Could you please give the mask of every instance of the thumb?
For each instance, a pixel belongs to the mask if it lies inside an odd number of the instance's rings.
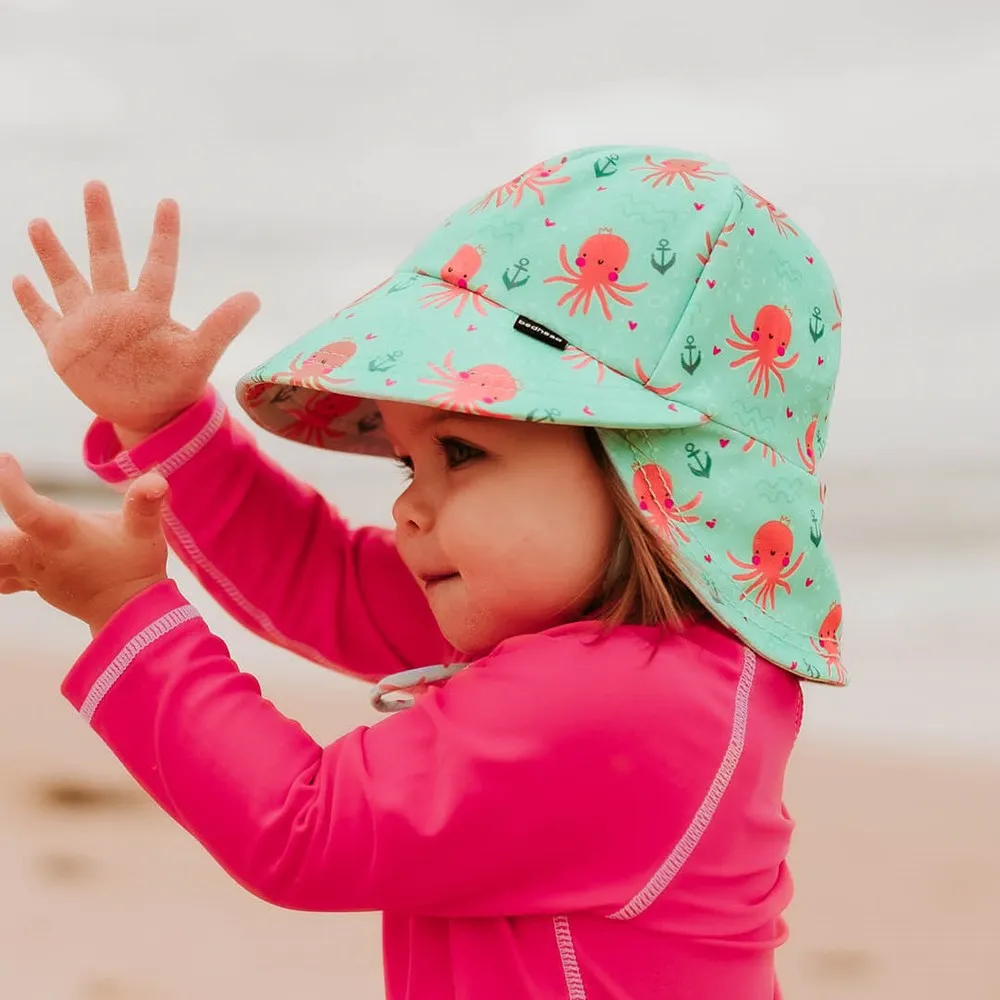
[[[150,472],[141,476],[131,484],[126,494],[123,507],[123,523],[127,534],[134,538],[143,539],[155,538],[162,532],[161,521],[162,505],[169,488],[165,479],[158,473]]]
[[[260,302],[257,296],[249,292],[242,292],[225,301],[210,314],[196,330],[196,338],[200,354],[214,366],[231,342],[247,325],[260,309]]]

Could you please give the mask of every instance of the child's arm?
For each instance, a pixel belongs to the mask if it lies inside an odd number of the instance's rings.
[[[555,913],[592,908],[612,912],[638,891],[691,820],[715,770],[715,754],[694,769],[687,758],[668,766],[641,741],[674,725],[704,742],[719,739],[718,756],[725,752],[725,734],[699,716],[685,723],[683,705],[661,718],[634,700],[635,678],[622,686],[614,643],[583,645],[578,635],[514,639],[418,701],[415,707],[347,734],[325,749],[262,697],[256,679],[240,670],[171,580],[162,582],[123,606],[74,665],[62,690],[143,787],[247,889],[273,904],[308,911],[388,910],[442,916]]]
[[[60,310],[49,305],[25,277],[14,279],[14,292],[59,378],[99,419],[87,437],[88,464],[111,482],[134,479],[140,471],[155,469],[168,478],[173,494],[165,519],[171,545],[207,588],[239,620],[259,634],[316,661],[368,677],[444,660],[449,654],[421,594],[406,573],[386,533],[373,529],[349,530],[321,496],[282,471],[258,452],[250,436],[230,420],[207,381],[221,354],[257,311],[260,302],[247,292],[223,302],[194,330],[170,316],[179,250],[179,212],[176,204],[165,200],[158,205],[149,252],[135,287],[131,288],[109,194],[103,184],[91,183],[84,189],[91,283],[87,282],[47,223],[36,220],[28,229]],[[115,427],[136,446],[122,455]]]
[[[109,483],[123,485],[151,469],[163,474],[171,488],[163,523],[170,547],[221,606],[258,635],[315,661],[371,680],[410,667],[442,662],[453,652],[441,635],[423,595],[398,556],[391,532],[376,527],[349,528],[323,496],[279,467],[258,448],[251,434],[231,417],[217,392],[209,385],[202,399],[161,429],[124,452],[113,425],[97,419],[87,434],[83,451],[87,466]]]

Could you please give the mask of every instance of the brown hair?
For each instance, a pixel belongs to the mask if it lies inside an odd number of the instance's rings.
[[[584,428],[587,442],[607,485],[620,521],[619,533],[602,590],[591,611],[590,617],[602,621],[605,633],[623,624],[663,626],[675,631],[707,613],[685,582],[678,552],[668,540],[656,533],[642,513],[616,470],[595,429]]]

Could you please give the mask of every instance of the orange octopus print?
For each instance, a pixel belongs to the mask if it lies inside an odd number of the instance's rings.
[[[568,176],[555,176],[567,162],[567,157],[563,156],[555,165],[550,165],[543,161],[534,165],[505,184],[492,189],[478,202],[469,209],[469,214],[473,214],[490,207],[500,208],[509,202],[513,208],[519,206],[527,190],[531,192],[537,197],[539,205],[545,205],[545,187],[566,184],[572,179]]]
[[[818,421],[818,417],[814,416],[806,430],[804,441],[800,440],[796,442],[799,456],[806,470],[811,474],[815,474],[817,466],[816,440]]]
[[[794,537],[786,517],[779,520],[768,521],[760,526],[753,536],[751,561],[747,563],[736,558],[731,552],[726,552],[732,563],[746,572],[733,574],[733,581],[748,582],[739,600],[753,596],[754,603],[765,611],[769,602],[771,610],[775,609],[775,595],[778,587],[790,594],[791,588],[787,581],[797,572],[805,555],[801,552],[793,562]]]
[[[457,371],[452,364],[454,351],[449,351],[441,367],[429,362],[430,367],[437,379],[422,378],[417,381],[424,384],[443,387],[445,391],[427,398],[427,403],[446,409],[466,413],[510,419],[508,415],[495,413],[484,407],[513,400],[520,388],[518,382],[506,368],[495,364],[481,364],[467,370]]]
[[[343,432],[331,427],[332,422],[356,409],[361,403],[361,399],[336,394],[320,393],[314,395],[302,406],[293,408],[281,407],[297,421],[277,431],[279,435],[287,439],[319,447],[325,447],[328,443],[345,436]]]
[[[760,443],[763,459],[770,462],[772,468],[776,468],[779,461],[784,464],[786,459],[771,446],[762,441],[751,437],[743,447],[742,451],[747,454],[754,449]]]
[[[301,352],[291,361],[287,371],[275,373],[272,377],[274,381],[281,382],[286,380],[292,384],[319,391],[338,385],[349,384],[353,379],[333,378],[330,373],[342,367],[354,356],[357,350],[356,344],[351,339],[344,339],[323,346],[305,357]]]
[[[701,502],[703,494],[699,492],[685,504],[679,504],[674,497],[672,478],[665,468],[655,463],[634,466],[633,491],[641,510],[647,513],[654,527],[665,540],[672,543],[678,539],[686,544],[691,540],[681,525],[693,524],[699,522],[699,517],[691,513]]]
[[[842,622],[842,607],[840,603],[834,602],[819,628],[817,637],[810,640],[813,647],[820,655],[836,678],[838,683],[843,683],[845,676],[840,653],[840,642],[838,635]]]
[[[565,244],[560,247],[559,256],[565,275],[558,275],[544,279],[544,284],[562,282],[573,286],[557,301],[557,308],[570,301],[569,315],[573,317],[581,306],[584,316],[588,314],[592,299],[596,296],[601,306],[605,319],[610,321],[612,317],[608,299],[630,308],[634,303],[622,293],[634,294],[647,288],[648,282],[632,285],[621,284],[619,278],[629,259],[629,247],[625,240],[608,229],[603,229],[588,238],[581,245],[575,260],[577,271],[570,265]]]
[[[435,290],[421,297],[422,309],[431,306],[438,309],[456,303],[453,315],[458,318],[466,306],[471,303],[474,309],[481,315],[487,315],[485,305],[498,308],[497,304],[486,297],[487,285],[485,284],[473,289],[470,283],[482,265],[482,247],[474,247],[466,243],[445,263],[440,272],[441,281],[428,283],[424,286]]]
[[[693,181],[703,181],[714,182],[716,177],[725,176],[724,173],[707,170],[708,162],[682,158],[672,158],[654,162],[649,154],[645,158],[645,164],[631,168],[635,170],[646,171],[647,175],[642,178],[642,182],[650,181],[653,188],[664,182],[670,187],[676,179],[680,179],[690,192],[695,190]]]
[[[771,221],[781,235],[787,238],[789,234],[798,237],[798,232],[791,224],[786,213],[777,208],[774,203],[747,186],[743,184],[743,188],[754,200],[755,208],[766,210]]]
[[[744,352],[744,356],[730,363],[731,369],[752,362],[753,366],[748,377],[748,383],[753,383],[753,394],[758,395],[762,387],[764,398],[768,395],[773,374],[782,392],[786,391],[782,372],[794,366],[800,357],[797,353],[789,357],[785,357],[792,335],[791,313],[787,309],[768,303],[757,312],[753,328],[749,336],[741,330],[733,314],[730,320],[731,326],[738,339],[734,340],[727,338],[726,343],[737,350]]]

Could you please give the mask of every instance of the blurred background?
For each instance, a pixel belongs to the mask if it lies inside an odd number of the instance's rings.
[[[997,396],[1000,144],[1000,8],[983,0],[844,0],[834,7],[781,0],[679,4],[636,2],[437,5],[221,2],[209,0],[0,0],[0,280],[22,271],[48,290],[25,233],[30,218],[46,216],[80,265],[87,259],[81,187],[94,176],[110,184],[133,280],[144,256],[156,200],[169,195],[181,202],[183,238],[174,316],[191,326],[234,291],[257,291],[264,309],[225,356],[213,379],[237,415],[232,388],[239,375],[386,275],[428,229],[463,201],[568,147],[607,142],[668,144],[711,153],[785,209],[824,249],[844,301],[844,358],[822,474],[828,483],[827,532],[845,592],[844,655],[855,679],[846,691],[808,688],[804,734],[789,780],[789,807],[799,824],[793,861],[799,887],[780,964],[786,998],[1000,998],[1000,974],[991,951],[1000,914],[1000,869],[993,849],[1000,831],[1000,657],[995,643],[1000,545],[1000,403]],[[61,701],[57,684],[90,635],[28,594],[0,599],[0,661],[7,686],[0,716],[0,997],[22,1000],[255,997],[380,997],[381,969],[376,916],[284,914],[248,897],[132,789],[118,764]],[[79,506],[113,508],[118,500],[84,469],[79,450],[90,416],[60,383],[9,292],[0,292],[0,449],[16,454],[39,489]],[[325,741],[371,718],[364,688],[272,649],[226,617],[174,561],[180,586],[282,709]],[[387,523],[400,474],[377,460],[331,455],[256,432],[262,448],[325,492],[350,520]]]

